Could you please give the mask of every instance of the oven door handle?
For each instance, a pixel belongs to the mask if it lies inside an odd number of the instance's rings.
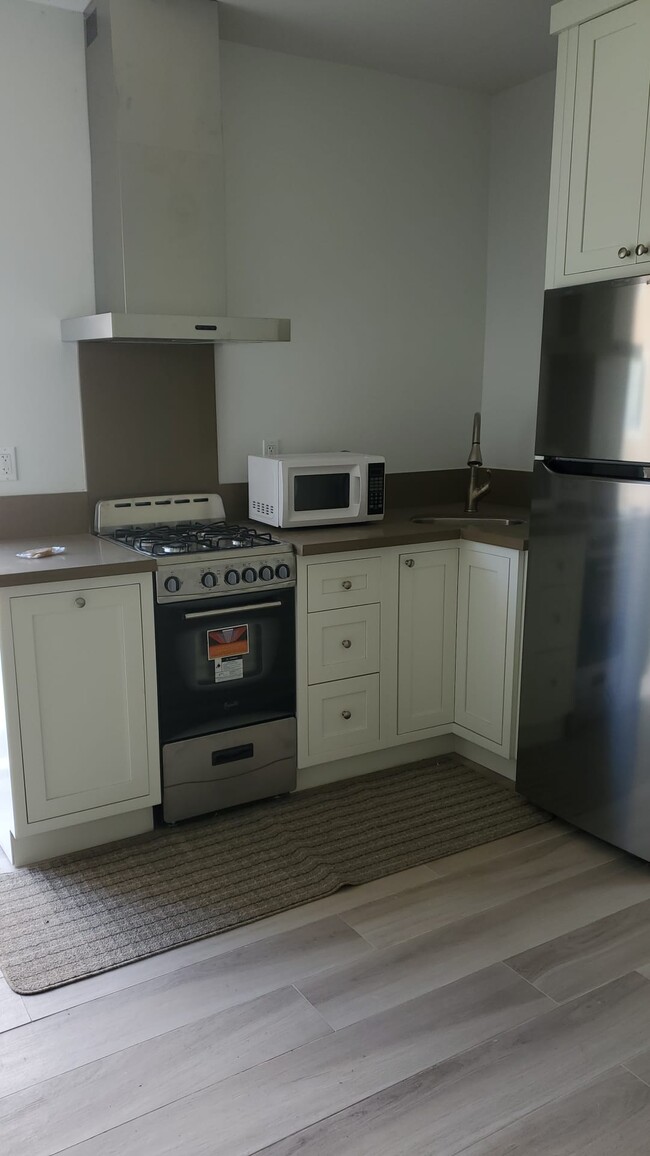
[[[276,601],[262,602],[255,604],[247,604],[239,606],[212,610],[187,613],[184,616],[185,621],[233,615],[237,616],[245,612],[278,608],[282,606],[282,602],[278,600]]]

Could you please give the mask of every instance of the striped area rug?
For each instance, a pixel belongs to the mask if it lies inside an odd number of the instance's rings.
[[[0,965],[12,989],[23,994],[36,993],[200,939],[330,894],[344,886],[364,883],[537,825],[550,818],[517,795],[511,787],[483,776],[454,755],[431,762],[378,772],[240,808],[90,851],[80,852],[0,876]]]

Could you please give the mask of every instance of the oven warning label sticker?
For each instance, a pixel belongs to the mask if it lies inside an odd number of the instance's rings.
[[[243,656],[249,653],[249,629],[247,624],[240,625],[211,630],[207,630],[207,643],[208,659],[214,663],[215,682],[230,681],[243,678],[244,674]]]
[[[215,682],[230,681],[243,678],[243,659],[240,658],[216,659],[214,663]]]

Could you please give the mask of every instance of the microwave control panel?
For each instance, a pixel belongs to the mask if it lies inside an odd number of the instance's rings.
[[[385,464],[376,462],[368,464],[368,515],[383,515],[384,511],[385,477]]]

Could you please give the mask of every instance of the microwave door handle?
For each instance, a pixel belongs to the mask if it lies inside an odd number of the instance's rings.
[[[280,600],[253,604],[247,604],[239,606],[212,610],[186,613],[184,616],[185,621],[219,617],[230,615],[238,616],[242,613],[254,611],[278,608],[283,604]]]
[[[361,475],[359,470],[356,470],[352,476],[351,495],[350,505],[360,506],[361,498]]]

